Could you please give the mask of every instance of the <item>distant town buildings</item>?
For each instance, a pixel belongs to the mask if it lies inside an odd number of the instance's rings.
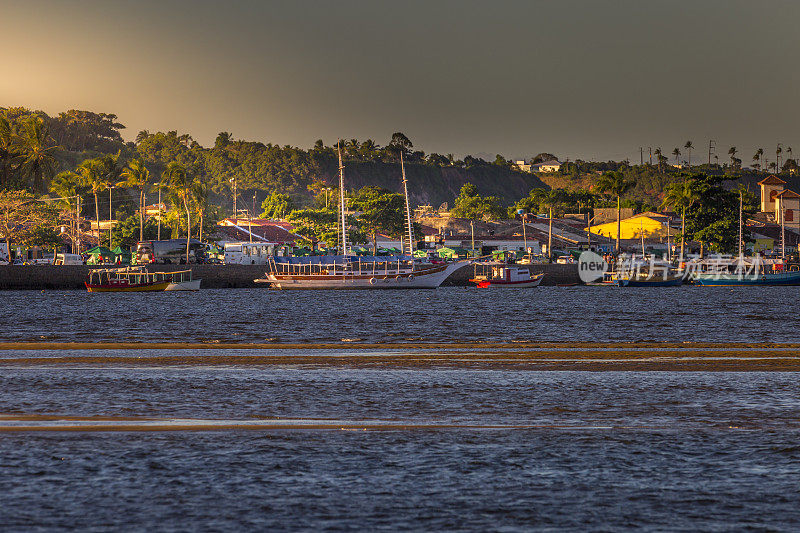
[[[556,172],[560,170],[562,163],[556,160],[552,160],[533,164],[528,163],[524,160],[518,160],[513,163],[513,167],[523,172],[529,172],[533,173],[540,172]]]

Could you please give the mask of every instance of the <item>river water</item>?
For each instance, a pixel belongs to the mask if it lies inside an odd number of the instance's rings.
[[[327,342],[355,341],[376,342],[431,341],[605,341],[800,342],[800,287],[764,287],[720,288],[687,286],[674,288],[542,287],[532,290],[456,288],[398,291],[273,291],[264,289],[204,290],[197,293],[89,293],[81,291],[0,291],[0,341],[122,341]]]
[[[0,429],[0,530],[320,530],[575,530],[796,531],[800,525],[800,375],[788,372],[548,372],[510,369],[426,368],[422,369],[236,365],[149,366],[118,364],[11,365],[0,366]],[[556,287],[524,291],[483,292],[469,289],[381,293],[277,292],[262,290],[201,291],[195,294],[103,295],[74,292],[5,292],[0,341],[263,341],[341,342],[357,353],[357,339],[372,342],[495,340],[579,341],[798,341],[794,288],[636,290]],[[0,351],[0,358],[30,357],[35,350]],[[136,351],[111,349],[102,353],[135,358]]]

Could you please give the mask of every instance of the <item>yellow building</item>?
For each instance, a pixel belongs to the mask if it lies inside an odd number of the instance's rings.
[[[621,240],[630,239],[640,239],[643,234],[645,238],[658,238],[667,236],[670,217],[666,215],[652,212],[646,212],[621,220],[620,225]],[[617,220],[602,224],[591,226],[585,229],[596,235],[616,239],[617,235]],[[672,236],[675,232],[669,230]]]

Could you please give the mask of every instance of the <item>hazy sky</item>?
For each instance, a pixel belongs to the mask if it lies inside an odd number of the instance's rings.
[[[404,131],[425,152],[530,156],[546,150],[571,159],[639,159],[638,146],[661,146],[666,155],[690,138],[697,148],[692,160],[705,160],[709,138],[717,140],[720,160],[726,160],[729,146],[738,146],[747,165],[758,145],[773,159],[777,141],[800,150],[798,94],[800,63],[800,1],[545,1],[288,1],[73,1],[0,0],[0,106],[25,106],[53,113],[72,108],[115,113],[128,128],[124,136],[131,140],[140,129],[187,132],[207,147],[223,129],[240,138],[308,147],[319,137],[332,144],[336,138],[372,138],[383,146],[394,131]]]

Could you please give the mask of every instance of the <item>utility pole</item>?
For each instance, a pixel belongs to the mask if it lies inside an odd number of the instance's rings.
[[[347,255],[346,215],[346,211],[344,189],[344,167],[342,162],[341,145],[341,139],[337,144],[339,170],[340,192],[342,232],[342,255]]]
[[[237,215],[238,217],[237,204],[237,194],[238,196],[237,187],[237,182],[235,177],[230,180],[233,185],[233,205],[234,221],[234,225],[238,225],[238,220]]]
[[[743,257],[743,197],[742,190],[740,190],[739,215],[739,237],[738,250],[739,260],[741,264]]]
[[[474,229],[474,221],[470,219],[471,233],[471,244],[472,256],[474,257],[475,250]]]
[[[639,148],[640,152],[640,165],[643,165],[643,148],[641,147]]]
[[[649,153],[649,164],[652,165],[652,147],[648,147]]]
[[[714,140],[709,140],[708,157],[708,164],[710,168],[712,155],[714,155],[716,147],[716,141]]]
[[[549,208],[549,221],[548,244],[548,258],[552,259],[552,217],[553,219],[552,210],[552,205]]]
[[[408,255],[413,256],[414,250],[414,236],[411,215],[406,174],[404,168],[403,152],[401,150],[400,154],[402,178],[405,198],[406,217],[408,236]],[[403,247],[403,251],[405,251],[405,247]]]
[[[112,189],[115,187],[111,184],[109,184],[109,241],[109,250],[112,246],[112,221],[111,223],[112,217]],[[98,228],[98,234],[99,232],[99,226]]]
[[[157,240],[161,240],[161,229],[162,211],[162,207],[161,196],[162,192],[160,186],[158,189],[158,215],[157,236]]]

